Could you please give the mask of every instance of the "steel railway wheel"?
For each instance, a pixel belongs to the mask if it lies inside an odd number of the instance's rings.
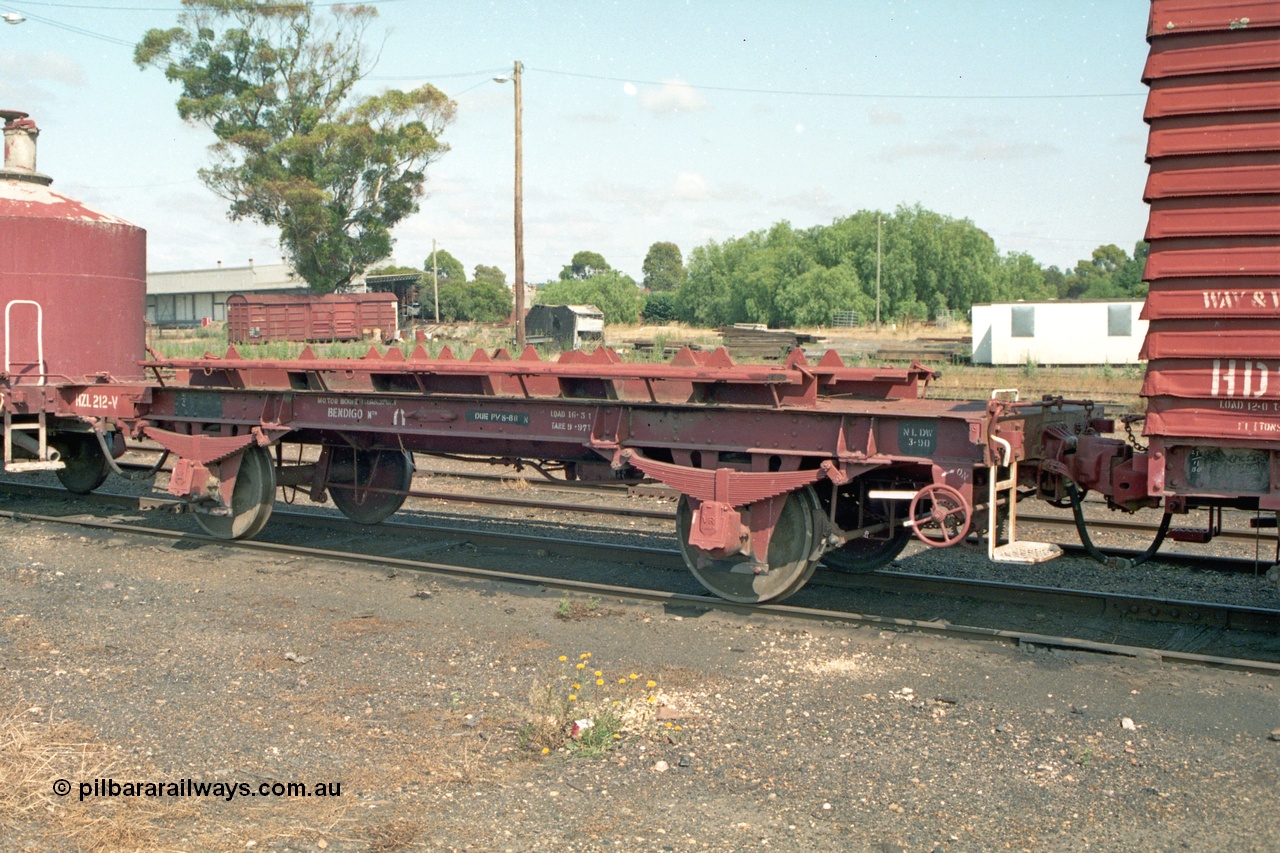
[[[767,558],[768,570],[757,575],[749,558],[742,554],[720,557],[687,544],[693,513],[687,499],[682,496],[677,507],[677,532],[683,557],[691,572],[707,590],[724,599],[738,603],[752,604],[782,600],[800,590],[815,572],[817,560],[812,559],[820,531],[815,517],[821,510],[817,497],[811,486],[788,495],[770,541]]]
[[[906,547],[913,535],[910,529],[898,528],[889,539],[856,539],[850,540],[840,547],[825,553],[822,558],[823,564],[828,568],[847,573],[864,573],[874,571],[892,562]]]
[[[349,519],[360,524],[371,525],[381,522],[396,512],[403,504],[411,486],[414,467],[411,454],[401,450],[358,450],[335,447],[332,452],[329,494],[337,508]],[[349,485],[333,485],[340,482]]]
[[[891,563],[904,549],[912,537],[912,530],[907,527],[899,526],[891,530],[880,532],[868,537],[851,539],[838,548],[826,552],[821,559],[826,568],[847,573],[864,573],[873,571]],[[894,518],[892,502],[883,499],[865,500],[865,506],[860,512],[860,496],[875,486],[869,483],[862,489],[855,482],[841,492],[837,506],[836,522],[844,530],[853,530],[880,524],[887,524]],[[900,522],[905,506],[895,519]],[[823,507],[824,512],[830,512],[829,503]],[[893,484],[885,483],[883,487],[890,488]]]
[[[111,468],[94,435],[83,433],[63,433],[53,438],[50,443],[58,452],[65,467],[56,471],[57,478],[67,490],[76,494],[89,494],[104,483]]]
[[[197,524],[209,535],[224,539],[238,539],[249,538],[260,532],[269,520],[273,507],[276,486],[275,473],[268,450],[255,444],[250,446],[243,451],[232,496],[230,515],[212,515],[205,513],[196,513]]]

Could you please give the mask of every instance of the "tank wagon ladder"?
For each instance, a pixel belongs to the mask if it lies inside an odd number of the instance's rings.
[[[59,470],[65,467],[57,451],[49,447],[48,440],[48,429],[45,410],[39,410],[35,421],[14,422],[10,406],[4,406],[3,428],[4,458],[4,471],[12,473]],[[36,360],[33,364],[37,372],[35,384],[45,385],[43,341],[43,309],[39,303],[31,300],[11,300],[5,306],[5,352],[4,377],[13,377],[12,328],[12,310],[15,305],[31,305],[36,309]],[[35,455],[35,460],[16,461],[14,451],[15,445]],[[25,434],[29,431],[34,431],[38,434],[36,440]]]

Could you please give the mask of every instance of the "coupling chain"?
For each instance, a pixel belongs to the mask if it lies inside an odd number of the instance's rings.
[[[1131,417],[1133,416],[1126,416],[1122,419],[1129,444],[1140,452],[1146,452],[1149,445],[1142,444],[1139,439],[1135,436],[1132,427],[1135,422],[1140,422],[1145,420],[1145,416]]]

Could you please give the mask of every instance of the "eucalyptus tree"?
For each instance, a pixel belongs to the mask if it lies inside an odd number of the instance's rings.
[[[331,6],[321,15],[313,3],[272,0],[184,0],[174,28],[149,30],[135,47],[134,60],[141,69],[157,68],[182,89],[175,106],[183,121],[208,128],[214,136],[209,165],[197,172],[205,185],[229,202],[228,217],[259,222],[279,229],[280,245],[298,273],[319,293],[335,290],[392,252],[391,228],[417,210],[425,186],[427,166],[449,149],[439,138],[454,116],[456,105],[432,85],[371,95],[356,92],[375,60],[364,39],[377,13],[371,6]]]

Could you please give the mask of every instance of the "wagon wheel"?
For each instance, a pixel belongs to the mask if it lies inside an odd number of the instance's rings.
[[[63,433],[53,438],[50,443],[59,453],[60,459],[66,466],[55,472],[63,487],[74,494],[88,494],[100,486],[106,479],[110,470],[109,463],[94,435],[83,433]]]
[[[357,450],[347,447],[334,447],[331,458],[329,494],[337,508],[348,518],[356,523],[368,525],[379,523],[394,514],[403,504],[411,486],[414,467],[411,454],[401,450]]]
[[[823,555],[822,562],[828,568],[847,573],[864,573],[873,571],[891,563],[905,548],[912,537],[912,531],[908,528],[899,528],[893,532],[889,539],[851,539],[842,546]]]
[[[261,531],[269,519],[273,508],[276,484],[275,473],[269,453],[266,449],[255,444],[248,447],[243,451],[231,499],[231,514],[222,516],[196,512],[197,523],[209,535],[223,539],[240,539],[252,537]]]
[[[935,547],[947,547],[962,541],[969,531],[972,518],[972,510],[965,498],[958,490],[944,484],[932,484],[919,490],[910,505],[910,515],[914,522],[915,536],[926,544]]]
[[[841,546],[824,554],[821,561],[826,568],[845,573],[861,573],[870,572],[889,564],[900,554],[912,537],[911,528],[900,526],[887,532],[888,538],[864,538],[850,539]],[[842,494],[838,507],[837,521],[842,527],[852,528],[859,524],[857,495]],[[891,515],[891,506],[887,500],[868,501],[861,518],[864,525],[887,523]]]
[[[704,587],[717,596],[738,603],[754,604],[784,599],[801,589],[816,570],[816,561],[811,558],[820,535],[816,517],[821,510],[813,487],[806,487],[788,495],[770,540],[767,557],[768,571],[756,574],[748,556],[719,557],[688,544],[693,514],[686,497],[682,496],[677,506],[677,533],[686,565]]]

